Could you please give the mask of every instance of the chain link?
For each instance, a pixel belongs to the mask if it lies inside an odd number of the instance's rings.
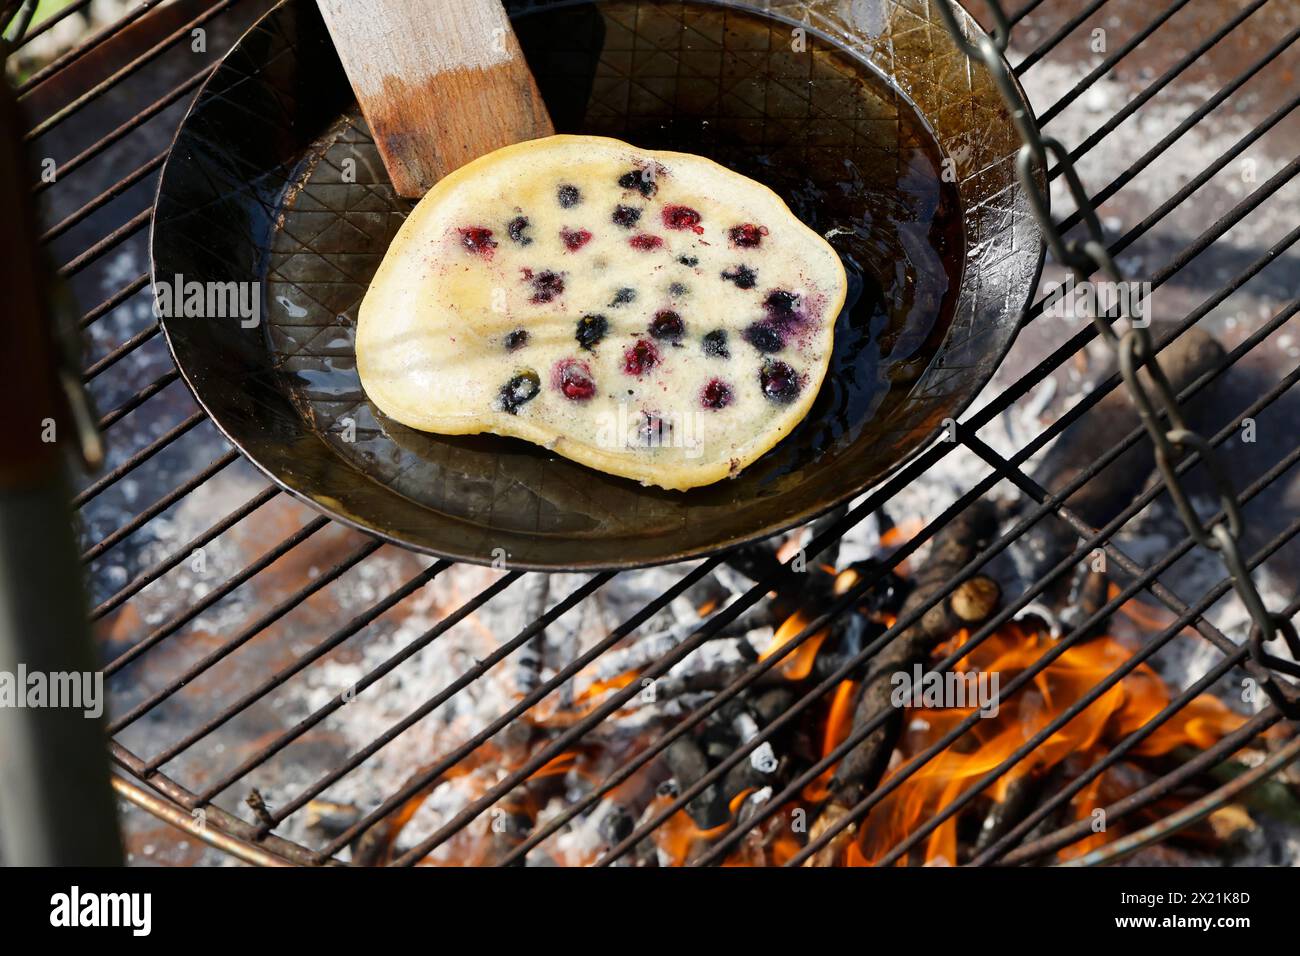
[[[1300,677],[1300,667],[1266,652],[1264,646],[1281,635],[1294,656],[1300,659],[1300,643],[1290,619],[1268,612],[1239,549],[1245,527],[1238,497],[1210,442],[1188,427],[1176,395],[1157,360],[1145,315],[1131,315],[1126,296],[1118,295],[1118,321],[1128,324],[1118,333],[1105,312],[1094,309],[1091,318],[1101,337],[1116,353],[1121,374],[1154,445],[1155,462],[1179,514],[1195,542],[1220,554],[1238,595],[1253,620],[1249,641],[1252,658],[1268,672],[1278,671]],[[993,36],[981,35],[975,44],[964,34],[949,0],[937,0],[937,10],[960,50],[984,64],[998,89],[1023,142],[1016,159],[1018,175],[1052,256],[1073,272],[1077,280],[1085,283],[1098,271],[1118,285],[1126,281],[1109,253],[1097,211],[1085,190],[1067,149],[1056,139],[1042,135],[1028,109],[1003,56],[1009,44],[1010,24],[999,0],[985,0],[994,21]],[[1176,470],[1181,454],[1190,450],[1198,454],[1212,480],[1224,512],[1209,528],[1198,516]],[[1039,186],[1037,171],[1047,172],[1049,158],[1054,158],[1087,233],[1083,240],[1066,240],[1051,217],[1048,196]],[[1300,717],[1300,701],[1269,674],[1263,688],[1288,717]]]

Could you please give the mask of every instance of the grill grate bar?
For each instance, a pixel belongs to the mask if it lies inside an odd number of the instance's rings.
[[[1030,0],[1015,13],[1008,15],[1008,22],[1010,26],[1015,27],[1018,23],[1042,4],[1045,0]]]
[[[107,134],[66,161],[58,164],[60,180],[142,126],[146,122],[196,89],[216,71],[217,64],[213,64],[202,69]],[[39,194],[55,183],[42,180],[32,186],[32,194]]]
[[[132,454],[128,459],[77,494],[72,502],[74,508],[82,507],[109,487],[141,465],[148,461],[206,420],[206,414],[200,410],[195,412],[148,445]]]
[[[14,89],[20,99],[40,84],[117,34],[163,0],[143,0],[140,4],[121,17],[31,75],[27,80]],[[24,42],[47,27],[48,21],[39,30],[24,38]],[[88,4],[89,0],[78,5],[82,7]],[[61,15],[74,11],[68,10]]]
[[[523,576],[523,572],[512,571],[486,587],[473,598],[372,670],[349,690],[356,696],[421,650],[511,585]],[[236,782],[251,770],[263,763],[298,736],[294,731],[305,724],[313,725],[346,704],[348,697],[344,694],[339,694],[303,721],[268,745],[260,749],[234,770],[224,776],[199,795],[198,802],[206,804],[222,791]]]
[[[1071,160],[1077,160],[1113,131],[1159,92],[1174,78],[1211,49],[1264,4],[1268,0],[1257,0],[1243,9],[1208,38],[1184,56],[1160,78],[1145,88],[1069,153]],[[1053,179],[1059,175],[1059,166],[1048,175]]]
[[[527,643],[548,626],[617,576],[615,572],[601,572],[593,576],[548,610],[509,641],[501,645],[437,694],[312,784],[270,816],[276,826],[359,766],[405,731],[427,716],[460,691]]]
[[[329,569],[318,575],[242,630],[236,636],[202,657],[175,679],[108,724],[108,733],[116,734],[172,696],[184,686],[261,633],[272,624],[287,614],[309,597],[339,578],[380,548],[384,542],[368,539]]]
[[[293,676],[340,645],[346,640],[374,622],[380,616],[435,579],[454,562],[444,561],[436,562],[413,576],[404,584],[352,619],[293,663],[281,669],[179,741],[169,746],[145,763],[144,772],[151,773],[236,716],[249,706],[285,683]]]
[[[95,608],[90,615],[92,621],[97,620],[118,607],[124,602],[177,566],[197,549],[207,544],[281,493],[278,487],[269,485],[223,519],[191,539],[168,556],[137,576]]]
[[[81,556],[83,563],[94,561],[107,551],[137,531],[151,520],[175,504],[214,475],[238,459],[238,453],[232,450],[204,468],[200,473],[167,494],[123,525],[84,551]]]
[[[1094,205],[1099,205],[1117,193],[1202,119],[1225,101],[1228,97],[1279,56],[1300,37],[1300,28],[1296,28],[1245,71],[1203,103],[1183,121],[1122,173],[1091,197]],[[1299,94],[1270,115],[1197,176],[1198,188],[1228,163],[1257,141],[1300,105]],[[1063,233],[1079,224],[1083,218],[1077,211],[1064,219],[1060,227]],[[1048,176],[1056,175],[1059,171],[1058,166]]]
[[[123,667],[136,659],[147,650],[168,637],[208,608],[328,525],[330,520],[322,516],[314,519],[264,554],[190,607],[180,612],[151,632],[141,641],[129,648],[103,668],[105,676],[111,676]]]
[[[902,841],[877,862],[881,867],[890,865],[968,804],[981,792],[1109,690],[1178,634],[1192,621],[1232,589],[1231,578],[1225,578],[1159,634],[1148,642],[1076,702],[1051,721],[997,766],[976,781],[927,822],[914,830]],[[1272,553],[1300,532],[1300,520],[1296,520],[1247,563],[1252,571]],[[839,827],[861,819],[858,807],[854,808],[817,839],[829,842]],[[795,865],[816,851],[814,840],[787,865]],[[872,798],[888,788],[883,786],[864,801],[863,816],[870,808]],[[1043,656],[1048,657],[1059,648],[1063,654],[1065,640]],[[1028,676],[1026,671],[1016,677],[1007,687]],[[1292,453],[1288,467],[1300,457],[1300,453]],[[1236,651],[1244,657],[1249,650],[1242,648]],[[897,776],[902,777],[907,767],[900,769]]]
[[[173,369],[163,374],[108,413],[101,417],[97,424],[101,432],[106,430],[136,409],[146,401],[180,378],[179,370]]]
[[[88,382],[149,341],[161,332],[161,325],[155,321],[145,328],[91,364],[82,375],[83,382]]]
[[[71,0],[66,7],[51,15],[26,31],[21,39],[14,45],[14,49],[19,49],[50,29],[66,17],[82,10],[90,4],[93,0]]]
[[[1177,0],[1161,16],[1150,22],[1103,61],[1066,93],[1044,111],[1038,118],[1040,128],[1047,125],[1092,86],[1099,79],[1109,74],[1113,67],[1153,34],[1161,26],[1185,6],[1190,0]],[[1263,6],[1269,0],[1255,0],[1242,16],[1235,19],[1200,46],[1200,53],[1206,52],[1251,13]],[[1152,96],[1181,74],[1191,61],[1186,57],[1147,87],[1143,92]]]
[[[246,851],[251,855],[268,857],[264,862],[273,862],[280,858],[302,865],[313,863],[311,852],[274,834],[259,839],[256,827],[217,806],[213,805],[204,808],[201,816],[196,817],[203,824],[190,832],[203,839],[207,829],[221,827],[223,831],[235,835],[244,842]],[[189,808],[194,798],[192,792],[167,776],[157,772],[145,779],[140,772],[143,762],[116,741],[109,741],[110,757],[137,780],[145,780],[156,791],[174,802],[177,806]]]
[[[122,178],[116,183],[42,234],[39,238],[39,243],[47,243],[58,237],[94,212],[162,166],[171,151],[167,149]],[[151,208],[145,213],[151,213]]]
[[[79,321],[79,329],[84,330],[105,315],[113,311],[133,296],[145,288],[149,284],[150,278],[149,273],[144,273],[85,314]]]
[[[1104,6],[1109,0],[1092,0],[1092,2],[1073,17],[1046,41],[1030,53],[1015,66],[1012,71],[1016,77],[1020,77],[1039,62],[1081,24]]]
[[[66,278],[76,274],[112,248],[144,228],[152,219],[152,207],[143,210],[60,268],[58,272],[60,277]]]
[[[121,81],[134,74],[154,60],[182,38],[239,2],[241,0],[218,0],[215,4],[142,54],[31,128],[23,137],[23,143],[30,143],[78,112]]]
[[[1272,176],[1176,255],[1161,273],[1167,278],[1179,271],[1189,262],[1207,249],[1225,233],[1255,210],[1267,199],[1292,180],[1300,170],[1300,156]],[[1109,247],[1112,255],[1126,248],[1177,206],[1193,192],[1190,182],[1141,222],[1126,233]]]

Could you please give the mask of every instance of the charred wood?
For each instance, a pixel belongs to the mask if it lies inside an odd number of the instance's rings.
[[[869,663],[854,712],[853,727],[860,727],[884,714],[888,718],[842,759],[831,780],[832,802],[842,809],[854,805],[864,791],[873,789],[883,775],[902,727],[903,710],[893,706],[891,678],[895,672],[911,670],[913,664],[927,662],[932,649],[960,628],[977,622],[957,616],[948,597],[934,606],[879,651]],[[914,589],[903,601],[899,614],[905,617],[951,586],[954,577],[996,533],[995,507],[982,499],[972,504],[936,535],[924,564],[914,578]],[[967,581],[968,600],[961,605],[967,613],[976,608],[993,610],[989,598],[997,591],[987,583],[972,585]]]

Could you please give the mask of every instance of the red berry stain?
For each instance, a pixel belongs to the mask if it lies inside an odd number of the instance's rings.
[[[561,237],[564,244],[569,251],[575,251],[581,248],[592,238],[592,234],[586,230],[571,230],[566,228],[561,230]]]
[[[596,389],[588,364],[576,359],[565,359],[556,363],[552,372],[552,385],[570,400],[583,401],[590,399],[594,396]]]
[[[742,248],[751,248],[758,247],[761,243],[762,237],[767,235],[769,230],[765,227],[750,223],[744,223],[733,227],[729,231],[729,238],[734,246]]]
[[[721,380],[715,378],[706,385],[701,394],[701,404],[708,409],[721,409],[727,407],[731,402],[733,397],[731,387]]]
[[[463,246],[472,253],[491,259],[498,244],[492,238],[493,232],[485,227],[475,226],[476,227],[460,228],[459,232]]]
[[[639,377],[647,371],[659,364],[660,358],[658,350],[652,342],[646,339],[639,339],[636,343],[625,350],[624,357],[624,370],[627,374]]]
[[[680,205],[669,205],[662,210],[662,218],[665,226],[670,229],[679,230],[689,229],[698,234],[702,234],[705,230],[700,224],[702,216],[698,212],[688,207]]]
[[[639,234],[634,236],[629,240],[629,244],[635,249],[642,251],[651,251],[662,247],[663,241],[661,237],[647,234]]]

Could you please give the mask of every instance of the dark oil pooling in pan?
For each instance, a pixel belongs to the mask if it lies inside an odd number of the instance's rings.
[[[656,4],[607,0],[526,14],[515,19],[516,32],[559,132],[609,135],[643,147],[703,154],[774,189],[804,223],[828,239],[845,264],[849,280],[848,299],[836,325],[834,357],[817,401],[797,431],[769,455],[798,457],[776,470],[795,467],[856,437],[866,421],[889,412],[930,363],[948,327],[956,299],[964,244],[957,186],[942,179],[942,156],[933,135],[906,99],[862,63],[816,35],[777,20],[708,3]]]

